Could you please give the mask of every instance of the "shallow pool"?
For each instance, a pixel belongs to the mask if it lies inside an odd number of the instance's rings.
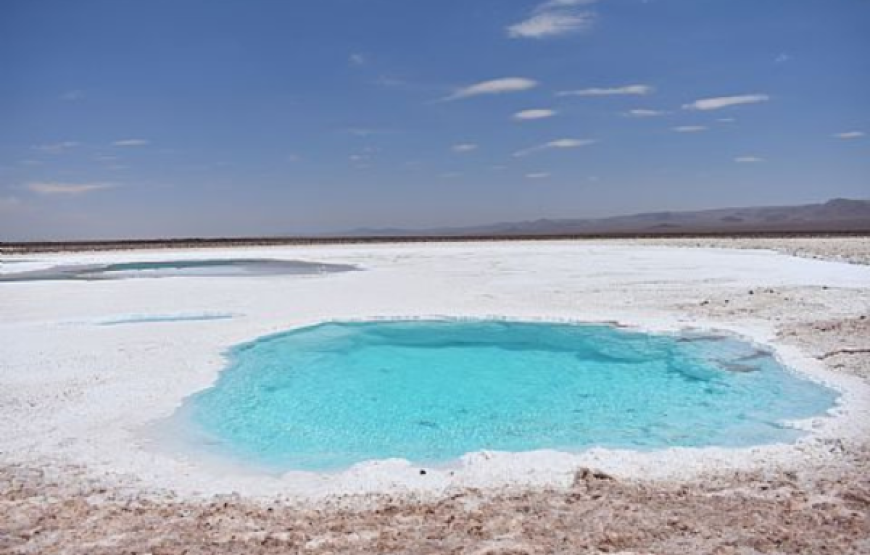
[[[102,280],[142,278],[189,277],[228,277],[251,276],[314,275],[355,270],[355,266],[290,260],[262,259],[212,259],[208,260],[178,260],[72,265],[57,266],[46,269],[0,274],[0,282],[22,282],[56,280]]]
[[[834,391],[802,378],[781,366],[769,352],[731,337],[699,334],[673,335],[647,334],[609,326],[479,321],[381,321],[325,324],[267,337],[232,349],[231,361],[214,386],[189,398],[174,418],[190,442],[224,456],[276,469],[333,470],[366,460],[398,457],[421,463],[442,463],[479,450],[525,451],[543,449],[578,451],[594,446],[648,450],[677,446],[745,446],[794,441],[802,433],[783,422],[823,414],[837,399]]]

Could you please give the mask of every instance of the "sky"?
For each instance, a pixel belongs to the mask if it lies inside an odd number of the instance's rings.
[[[545,218],[583,218],[649,211],[811,203],[838,197],[870,199],[870,1],[856,0],[5,0],[0,3],[0,241],[301,234],[377,227],[429,228]]]

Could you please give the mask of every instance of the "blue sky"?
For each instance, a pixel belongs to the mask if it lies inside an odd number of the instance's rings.
[[[833,197],[870,198],[870,2],[861,0],[252,0],[3,0],[0,9],[0,240],[283,234],[369,227],[428,227],[526,219],[584,217],[652,210],[817,202]]]

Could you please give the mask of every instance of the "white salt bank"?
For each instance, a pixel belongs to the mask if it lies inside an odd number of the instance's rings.
[[[856,310],[870,287],[870,267],[790,257],[770,251],[645,246],[628,242],[504,242],[500,243],[434,243],[33,255],[18,264],[3,264],[0,286],[0,374],[3,462],[54,468],[72,464],[93,478],[154,490],[170,489],[185,495],[237,492],[252,495],[308,498],[340,493],[405,492],[436,494],[458,487],[527,484],[567,485],[579,466],[593,466],[621,476],[672,479],[718,469],[797,466],[830,455],[825,443],[870,435],[870,395],[863,380],[829,372],[802,347],[776,336],[779,325],[804,316],[816,302],[820,314],[830,314],[832,299],[843,317]],[[191,448],[182,430],[172,433],[171,418],[188,397],[213,386],[227,363],[227,349],[267,335],[322,323],[401,319],[441,320],[454,318],[535,322],[614,323],[637,331],[710,333],[739,338],[773,354],[793,372],[838,391],[837,407],[821,416],[783,424],[808,432],[793,441],[750,447],[685,446],[649,450],[613,449],[474,450],[420,472],[420,465],[401,458],[368,460],[328,471],[268,468]],[[185,271],[143,280],[127,274],[107,279],[57,279],[15,280],[29,271],[44,279],[56,267],[120,268],[125,272],[154,269],[167,260],[202,269],[224,259],[231,266],[244,259],[281,261],[343,271],[222,273],[214,276]],[[801,291],[802,305],[793,306],[787,292]]]

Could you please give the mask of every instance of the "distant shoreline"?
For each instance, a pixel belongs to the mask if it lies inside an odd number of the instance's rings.
[[[483,235],[433,235],[289,237],[204,238],[117,240],[47,241],[19,242],[0,242],[0,254],[18,254],[156,249],[250,247],[324,245],[417,243],[472,242],[506,242],[594,240],[669,239],[727,239],[731,238],[750,239],[754,238],[775,239],[804,238],[870,237],[870,230],[837,230],[833,231],[711,231],[688,232],[622,233]]]

